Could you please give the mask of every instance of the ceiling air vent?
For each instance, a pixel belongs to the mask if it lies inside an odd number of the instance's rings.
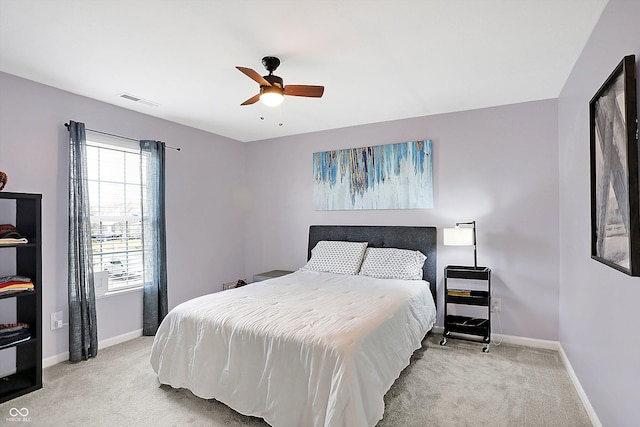
[[[126,93],[122,93],[118,95],[121,98],[149,106],[157,107],[160,104],[147,100],[143,99],[139,97]]]
[[[124,93],[120,95],[120,97],[126,99],[136,102],[140,101],[141,99],[125,93]]]

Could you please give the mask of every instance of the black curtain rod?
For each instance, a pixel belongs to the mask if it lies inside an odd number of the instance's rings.
[[[97,133],[115,137],[128,140],[133,141],[139,142],[139,140],[132,138],[122,136],[110,133],[95,130],[86,128],[87,131],[89,131]],[[171,149],[178,150],[176,151],[181,151],[181,147],[175,147],[169,146],[165,144],[165,147]],[[69,127],[69,123],[64,123],[64,125],[67,129],[67,131]]]

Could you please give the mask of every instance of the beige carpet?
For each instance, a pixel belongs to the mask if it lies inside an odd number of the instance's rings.
[[[480,344],[450,339],[445,347],[438,346],[439,334],[435,334],[427,339],[385,397],[386,411],[379,427],[471,426],[506,427],[536,426],[553,427],[592,426],[557,352],[510,345],[492,346],[489,354],[482,353]],[[0,405],[0,425],[23,426],[212,426],[268,426],[262,419],[246,417],[215,401],[197,398],[189,392],[159,385],[148,361],[152,338],[142,337],[101,351],[96,359],[77,364],[62,363],[44,370],[44,388]],[[28,408],[28,420],[14,422],[10,415],[11,408]]]

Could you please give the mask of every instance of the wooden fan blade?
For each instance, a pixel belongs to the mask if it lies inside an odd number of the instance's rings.
[[[284,90],[284,94],[290,96],[315,97],[322,97],[324,90],[324,86],[298,85],[287,85]]]
[[[260,94],[256,94],[256,95],[250,98],[241,104],[241,106],[253,104],[257,102],[260,98]]]
[[[261,85],[267,86],[271,86],[272,85],[259,74],[254,70],[249,68],[244,67],[236,66],[237,69],[255,81]]]

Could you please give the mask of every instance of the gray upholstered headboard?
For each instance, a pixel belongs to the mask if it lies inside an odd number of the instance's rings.
[[[370,247],[391,247],[404,249],[419,250],[427,257],[423,269],[423,279],[429,282],[432,295],[437,304],[436,287],[437,274],[436,270],[437,252],[437,227],[411,226],[356,226],[334,225],[311,225],[309,231],[308,254],[307,259],[311,258],[311,251],[319,241],[324,240],[368,242]]]

